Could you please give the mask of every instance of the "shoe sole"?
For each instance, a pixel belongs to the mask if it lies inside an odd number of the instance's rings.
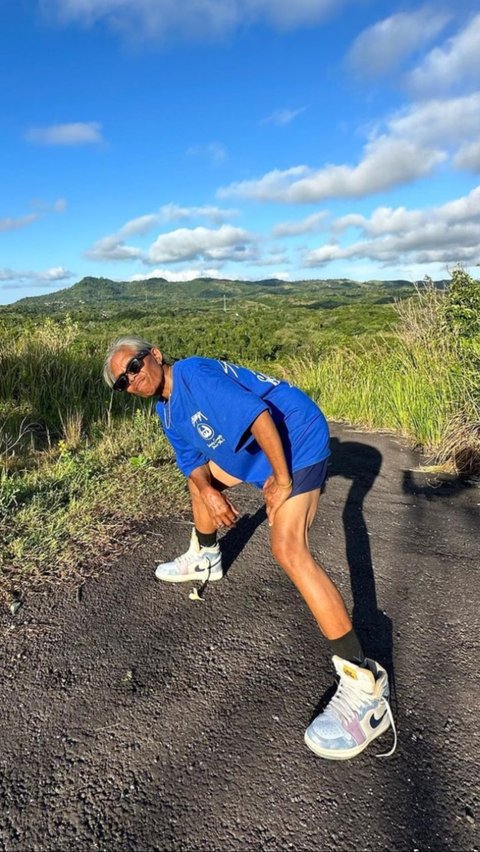
[[[209,573],[208,571],[194,572],[182,575],[163,575],[155,570],[155,576],[157,580],[170,583],[177,583],[197,581],[204,583],[205,581],[214,582],[223,579],[223,572],[214,571]]]
[[[341,750],[332,750],[324,749],[308,737],[308,729],[304,736],[306,746],[317,755],[323,758],[331,760],[348,760],[358,755],[375,739],[387,730],[391,725],[390,721],[387,717],[370,736],[361,744],[351,749]]]

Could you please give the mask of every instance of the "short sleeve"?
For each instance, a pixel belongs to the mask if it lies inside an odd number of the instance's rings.
[[[181,472],[188,478],[192,471],[208,462],[208,458],[199,451],[180,436],[176,435],[173,431],[168,430],[166,436],[174,451],[177,465]]]

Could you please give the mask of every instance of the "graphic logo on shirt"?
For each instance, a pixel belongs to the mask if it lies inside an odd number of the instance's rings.
[[[214,432],[212,428],[208,425],[204,423],[200,422],[201,423],[197,423],[197,430],[200,435],[204,440],[208,441],[214,436]]]
[[[224,438],[223,435],[216,435],[213,429],[206,421],[208,420],[207,416],[200,411],[197,411],[191,418],[192,426],[196,427],[198,434],[208,443],[208,447],[214,450],[224,442]]]
[[[201,423],[203,421],[207,421],[208,418],[201,411],[197,411],[191,418],[191,422],[193,426],[197,425],[197,423]]]

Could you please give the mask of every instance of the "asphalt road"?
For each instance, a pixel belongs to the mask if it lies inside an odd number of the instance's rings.
[[[388,666],[395,689],[392,703],[400,741],[392,758],[376,757],[391,746],[389,731],[352,761],[338,763],[318,759],[303,745],[303,733],[333,681],[328,648],[298,594],[271,558],[261,494],[243,486],[231,495],[244,514],[237,527],[223,538],[224,559],[230,567],[226,579],[207,588],[203,602],[189,600],[192,585],[162,586],[152,577],[155,563],[180,553],[187,545],[190,529],[186,518],[154,519],[109,571],[77,590],[67,586],[28,598],[15,617],[1,613],[3,677],[0,688],[0,847],[10,852],[37,850],[214,850],[220,852],[262,850],[474,850],[479,848],[480,786],[478,638],[480,538],[480,489],[475,482],[443,481],[415,471],[419,458],[391,436],[370,435],[335,427],[331,476],[311,536],[312,549],[330,572],[354,610],[355,622],[369,654]]]

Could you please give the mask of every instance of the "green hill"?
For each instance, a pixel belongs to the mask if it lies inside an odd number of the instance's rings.
[[[196,304],[199,308],[207,302],[209,306],[230,307],[237,301],[253,300],[267,303],[279,297],[288,297],[292,303],[302,307],[327,308],[358,302],[380,304],[410,295],[413,291],[413,285],[405,280],[357,282],[349,279],[325,279],[290,281],[275,279],[248,281],[224,279],[200,278],[185,282],[169,282],[162,278],[155,278],[131,282],[114,281],[106,278],[86,277],[72,286],[46,295],[24,298],[11,305],[0,308],[1,313],[19,312],[23,314],[60,314],[71,311],[94,308],[108,317],[119,310],[140,308],[144,311],[162,307],[169,308],[192,309]],[[441,287],[445,282],[437,282]]]

